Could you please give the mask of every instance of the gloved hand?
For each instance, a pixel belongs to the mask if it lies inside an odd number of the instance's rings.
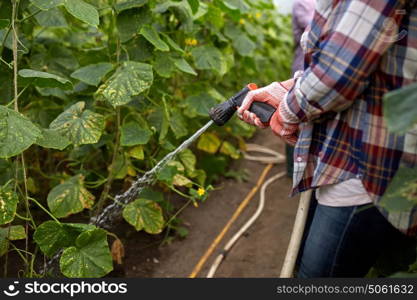
[[[261,128],[266,128],[270,126],[273,132],[284,139],[288,144],[295,144],[297,138],[298,124],[287,123],[285,117],[280,115],[280,105],[287,92],[292,88],[295,83],[294,78],[283,82],[275,82],[265,87],[255,90],[249,92],[243,102],[237,113],[239,118],[249,124],[257,126]],[[255,114],[248,111],[248,110],[254,101],[260,102],[264,102],[276,108],[277,110],[272,117],[269,123],[266,124],[261,122],[261,121]]]

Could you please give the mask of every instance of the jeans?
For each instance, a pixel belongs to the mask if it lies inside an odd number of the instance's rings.
[[[374,206],[368,204],[359,206],[343,207],[331,207],[318,204],[314,196],[313,196],[303,240],[298,259],[299,268],[297,277],[302,278],[337,277],[364,277],[376,261],[386,246],[394,244],[408,238],[391,225]]]

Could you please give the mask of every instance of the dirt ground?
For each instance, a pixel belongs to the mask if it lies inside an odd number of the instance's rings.
[[[211,243],[222,229],[236,209],[256,183],[265,165],[257,162],[242,160],[237,162],[232,166],[233,170],[248,170],[249,178],[247,182],[240,183],[232,179],[224,180],[218,189],[212,192],[206,202],[197,207],[189,206],[179,215],[190,232],[185,239],[176,239],[168,244],[161,244],[161,236],[139,235],[127,227],[121,226],[117,230],[125,236],[124,242],[126,251],[126,255],[123,265],[117,267],[109,276],[136,277],[187,277]],[[278,277],[284,259],[292,228],[298,203],[298,197],[288,198],[291,186],[291,179],[286,177],[276,182],[268,188],[265,209],[259,218],[242,238],[235,245],[229,253],[216,273],[216,277]],[[247,221],[257,208],[259,197],[258,192],[248,206],[231,228],[222,242],[207,262],[197,277],[205,277],[212,262],[230,237]],[[266,146],[284,153],[284,144],[268,131],[262,131],[257,134],[251,142]],[[277,173],[285,170],[285,163],[271,169],[267,179]]]

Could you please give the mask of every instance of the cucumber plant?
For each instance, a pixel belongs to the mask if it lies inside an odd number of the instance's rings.
[[[67,277],[101,277],[112,271],[112,259],[107,238],[116,239],[120,249],[120,240],[112,233],[88,224],[88,218],[101,212],[106,205],[112,202],[115,194],[127,188],[135,178],[150,168],[208,120],[208,110],[248,82],[262,84],[288,78],[292,51],[290,18],[277,14],[270,0],[178,1],[140,0],[5,0],[0,3],[0,253],[5,259],[4,269],[7,276],[7,254],[15,250],[23,260],[25,276],[41,276],[35,267],[46,257],[60,256],[60,271]],[[167,192],[177,193],[196,205],[207,198],[207,191],[215,178],[224,171],[229,160],[239,158],[245,139],[253,134],[252,128],[234,120],[222,129],[214,128],[202,136],[194,148],[185,151],[160,174],[156,186],[148,189],[124,208],[123,217],[136,229],[155,235],[167,227],[175,229],[179,222],[172,222],[175,215]],[[24,249],[17,248],[16,240],[25,240]]]

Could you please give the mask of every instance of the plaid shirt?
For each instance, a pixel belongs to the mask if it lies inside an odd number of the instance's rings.
[[[398,135],[388,132],[383,116],[383,95],[389,91],[397,89],[417,81],[417,5],[415,0],[318,0],[314,19],[306,40],[306,69],[284,100],[284,119],[290,123],[300,123],[300,133],[294,155],[294,180],[293,195],[311,188],[337,183],[354,178],[361,179],[370,196],[380,210],[394,226],[405,233],[413,235],[417,233],[417,206],[410,211],[398,213],[387,212],[378,204],[386,189],[399,167],[404,164],[410,167],[417,166],[417,126],[405,135]]]

